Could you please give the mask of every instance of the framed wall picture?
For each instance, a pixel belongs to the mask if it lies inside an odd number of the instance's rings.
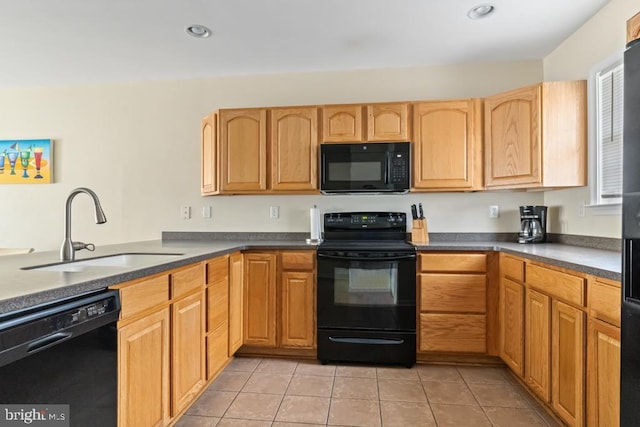
[[[28,140],[0,140],[0,184],[43,184],[53,182],[53,141],[50,139],[30,139]]]

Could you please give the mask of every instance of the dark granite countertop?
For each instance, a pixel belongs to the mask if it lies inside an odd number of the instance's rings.
[[[302,240],[208,240],[204,239],[188,240],[170,240],[166,239],[121,244],[98,247],[94,253],[84,251],[77,253],[77,260],[122,253],[174,253],[183,254],[168,261],[151,261],[141,267],[93,267],[74,272],[23,270],[23,267],[55,263],[59,262],[57,251],[44,252],[0,257],[0,314],[22,309],[99,290],[115,284],[135,279],[240,250],[257,249],[316,249],[315,245],[308,245]],[[621,256],[619,252],[602,250],[552,243],[548,244],[526,245],[502,242],[438,242],[427,245],[417,245],[418,250],[489,250],[502,251],[551,264],[615,280],[621,280]]]

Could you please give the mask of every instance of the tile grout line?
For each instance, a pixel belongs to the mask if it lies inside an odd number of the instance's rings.
[[[485,417],[487,419],[491,426],[496,427],[495,423],[494,423],[486,412],[484,406],[482,406],[482,405],[469,385],[469,384],[464,376],[459,370],[457,366],[456,369],[461,377],[465,385],[477,403]]]

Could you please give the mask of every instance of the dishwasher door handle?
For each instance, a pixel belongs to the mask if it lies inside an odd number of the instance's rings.
[[[54,345],[60,342],[70,338],[73,336],[73,332],[58,332],[51,335],[41,338],[30,343],[27,348],[27,353],[35,352]]]

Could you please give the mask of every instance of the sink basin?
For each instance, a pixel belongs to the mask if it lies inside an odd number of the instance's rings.
[[[62,262],[35,266],[23,267],[23,270],[51,271],[70,272],[78,272],[97,267],[102,268],[121,268],[144,267],[171,260],[183,255],[178,253],[123,253],[68,262]]]

